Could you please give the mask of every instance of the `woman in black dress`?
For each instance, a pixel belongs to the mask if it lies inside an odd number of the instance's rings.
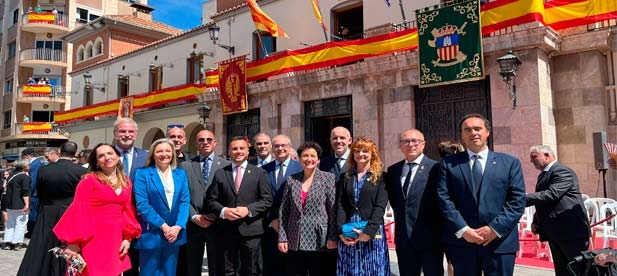
[[[61,156],[56,162],[40,167],[37,179],[37,191],[40,205],[38,218],[33,228],[30,242],[26,251],[17,275],[22,276],[28,276],[32,275],[41,276],[64,276],[67,270],[65,259],[54,257],[48,250],[61,244],[52,231],[53,228],[64,213],[73,200],[77,186],[83,174],[86,174],[86,168],[73,164],[71,159],[75,154],[77,150],[77,146],[74,142],[68,141],[61,145]]]

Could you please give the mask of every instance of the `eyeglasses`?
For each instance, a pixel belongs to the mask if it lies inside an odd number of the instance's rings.
[[[402,145],[410,145],[415,146],[420,144],[424,142],[424,140],[416,139],[404,139],[399,141],[399,143]]]
[[[273,144],[273,146],[275,149],[278,148],[286,148],[290,145],[288,144]]]
[[[169,124],[167,127],[168,130],[174,128],[179,128],[183,129],[184,127],[184,125],[182,124]]]
[[[216,140],[213,139],[215,138],[198,138],[198,142],[201,143],[206,143],[204,142],[211,143]]]

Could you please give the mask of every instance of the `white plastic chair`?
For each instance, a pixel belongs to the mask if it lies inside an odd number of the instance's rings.
[[[519,221],[519,239],[538,239],[533,243],[534,255],[539,256],[538,252],[541,246],[548,248],[548,243],[539,241],[539,235],[533,234],[532,227],[533,217],[535,213],[535,206],[529,206],[531,207],[526,207],[524,212]],[[523,256],[523,249],[524,247],[523,242],[520,242],[520,248],[517,254],[517,257],[520,258]],[[549,261],[553,263],[552,253],[548,249],[549,255]],[[527,236],[531,234],[531,236]]]
[[[587,199],[587,200],[584,201],[584,206],[589,220],[589,224],[592,225],[599,221],[600,221],[599,216],[599,210],[598,206],[594,202]],[[590,245],[591,249],[595,249],[595,240],[597,236],[597,232],[602,231],[603,228],[602,224],[591,227],[591,232]]]
[[[617,216],[615,216],[609,220],[602,223],[603,233],[603,249],[608,247],[609,240],[617,240]],[[611,203],[605,204],[600,208],[600,220],[603,220],[612,215],[617,214],[617,203]]]
[[[581,194],[582,200],[585,201],[590,198],[590,196],[586,194]]]

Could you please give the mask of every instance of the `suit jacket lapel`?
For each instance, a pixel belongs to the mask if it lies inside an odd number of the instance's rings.
[[[152,184],[156,190],[157,190],[159,195],[161,196],[162,200],[166,205],[166,206],[170,206],[167,200],[163,186],[163,184],[157,170],[156,165],[155,167],[151,167],[149,168],[151,177],[149,177],[153,180]]]
[[[495,155],[492,151],[489,151],[488,154],[481,182],[480,190],[479,194],[481,199],[487,189],[486,185],[490,185],[492,183],[492,179],[494,179],[496,174],[498,163],[498,161]]]
[[[198,156],[197,159],[198,160],[191,162],[191,168],[193,171],[193,173],[196,177],[201,187],[205,187],[204,179],[203,176],[202,171],[202,167]]]
[[[175,169],[172,170],[172,175],[174,182],[174,193],[172,205],[172,210],[180,200],[181,179],[182,180],[180,176],[179,171]]]
[[[428,166],[426,165],[426,161],[423,159],[421,163],[420,163],[418,167],[415,175],[410,185],[408,195],[422,195],[424,190],[426,186],[426,180],[428,176]],[[421,198],[417,199],[420,200]]]
[[[470,161],[468,154],[466,152],[462,152],[465,154],[461,154],[461,162],[459,165],[460,170],[466,183],[469,190],[473,197],[476,201],[477,203],[477,196],[473,191],[473,186],[471,174],[471,167],[469,163]]]
[[[296,181],[300,183],[300,185],[294,185],[292,181],[292,183],[287,183],[287,184],[291,190],[291,194],[293,202],[298,210],[302,210],[301,197],[302,182],[302,178],[298,179],[293,179],[294,183]],[[313,186],[315,183],[314,181]]]
[[[226,170],[226,172],[227,182],[233,192],[233,194],[237,196],[238,192],[236,191],[234,179],[233,174],[233,165],[231,165],[230,167],[229,165],[229,170]]]

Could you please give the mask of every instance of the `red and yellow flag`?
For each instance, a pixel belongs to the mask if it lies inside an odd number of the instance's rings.
[[[325,23],[321,14],[319,5],[318,0],[311,0],[314,13],[319,23],[321,23],[322,26],[324,30],[328,30],[328,29]]]
[[[274,37],[282,36],[288,38],[287,34],[283,30],[283,29],[278,26],[275,21],[262,11],[260,7],[256,4],[254,0],[247,0],[248,7],[251,13],[252,19],[255,25],[256,29],[269,32]]]
[[[47,132],[53,129],[51,123],[45,122],[29,122],[27,123],[23,123],[22,132],[23,133],[43,132]]]

